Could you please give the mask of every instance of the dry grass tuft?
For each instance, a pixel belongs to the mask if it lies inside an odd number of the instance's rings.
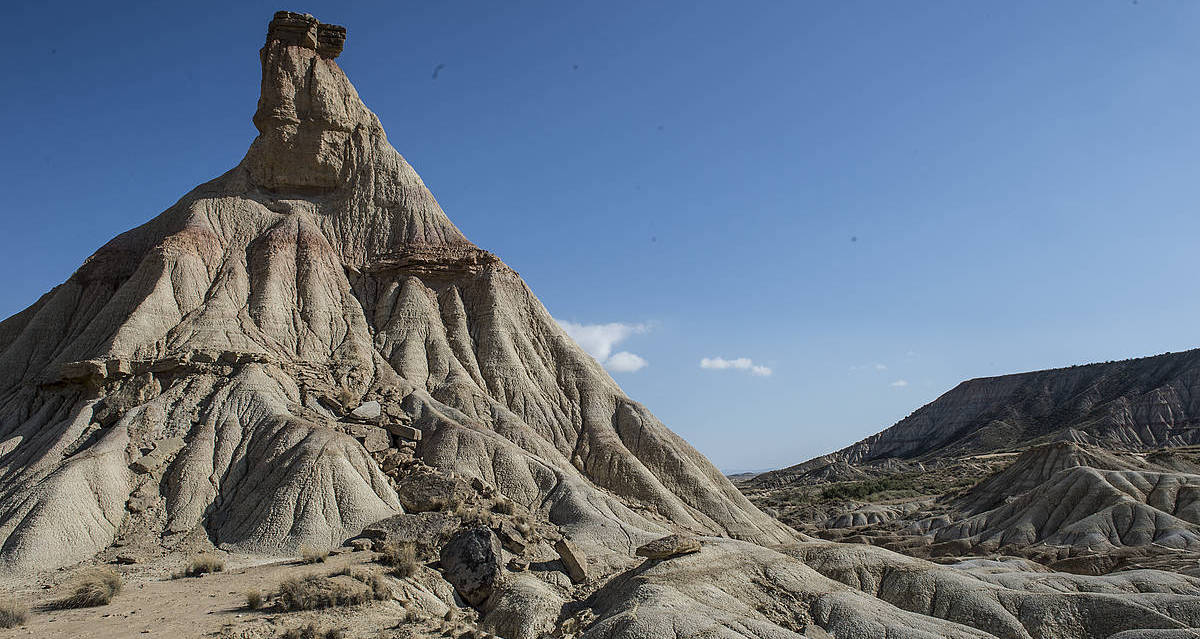
[[[284,611],[307,610],[358,605],[371,601],[375,596],[370,586],[351,580],[343,580],[317,575],[310,575],[300,578],[293,577],[284,580],[279,586],[279,604]]]
[[[382,575],[368,569],[360,569],[347,566],[333,574],[350,577],[365,584],[371,588],[373,597],[376,600],[382,601],[392,599],[392,594],[391,589]]]
[[[77,576],[71,594],[55,603],[56,608],[76,608],[102,606],[110,603],[113,597],[120,592],[123,585],[123,581],[119,573],[110,568],[97,568],[84,571]]]
[[[348,411],[357,406],[360,396],[356,393],[343,381],[335,394],[334,399]]]
[[[29,608],[24,604],[14,598],[0,599],[0,628],[11,628],[22,625],[27,621],[29,614]]]
[[[420,566],[414,544],[410,543],[397,544],[386,542],[379,547],[380,552],[376,559],[377,563],[390,567],[394,575],[401,578],[407,578],[416,574],[419,570]]]
[[[376,573],[369,573],[364,583],[371,587],[374,599],[381,601],[391,600],[392,596],[392,592],[384,577]]]
[[[319,550],[310,546],[304,545],[300,547],[301,563],[306,564],[311,564],[322,563],[326,561],[330,553],[327,549],[323,550]]]
[[[281,635],[281,639],[344,639],[346,633],[339,629],[324,629],[319,627],[315,624],[310,623],[306,626],[291,629],[286,631]]]
[[[451,513],[459,518],[464,525],[472,523],[477,523],[489,527],[497,525],[497,518],[489,511],[476,506],[472,506],[465,503],[459,502]]]
[[[244,593],[246,599],[247,607],[252,610],[258,610],[262,608],[264,601],[263,593],[259,590],[249,590]]]
[[[493,512],[505,515],[513,515],[516,509],[514,502],[506,498],[502,498],[494,502],[492,506],[492,510]]]
[[[518,532],[531,544],[535,544],[541,541],[541,538],[529,517],[523,515],[513,518],[514,525]]]
[[[173,578],[194,577],[198,577],[210,573],[224,572],[225,566],[224,560],[217,556],[212,554],[205,553],[194,557],[184,568],[181,572],[177,572],[172,575]]]

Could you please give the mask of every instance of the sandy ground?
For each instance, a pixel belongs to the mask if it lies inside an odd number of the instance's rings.
[[[168,575],[134,567],[118,567],[125,577],[125,586],[109,605],[93,608],[66,610],[49,609],[47,605],[63,596],[70,573],[59,574],[57,587],[46,583],[5,588],[9,593],[31,607],[31,614],[25,626],[0,631],[0,637],[45,637],[115,639],[155,637],[174,638],[207,637],[234,637],[244,639],[274,637],[289,629],[314,621],[326,628],[346,629],[348,638],[388,636],[379,634],[381,629],[397,627],[405,609],[396,601],[379,602],[361,606],[323,611],[281,613],[246,609],[245,591],[255,589],[270,593],[283,578],[314,573],[328,574],[348,565],[368,564],[373,554],[369,552],[346,553],[330,557],[322,564],[302,565],[295,561],[245,566],[196,578],[173,579]],[[432,636],[433,632],[420,632],[414,636]],[[413,627],[410,631],[426,630]]]

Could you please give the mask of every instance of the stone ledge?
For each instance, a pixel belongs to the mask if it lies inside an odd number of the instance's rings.
[[[286,11],[277,11],[268,27],[267,44],[275,41],[287,46],[297,46],[317,51],[322,58],[334,59],[342,52],[346,36],[346,29],[340,25],[322,24],[312,15]]]

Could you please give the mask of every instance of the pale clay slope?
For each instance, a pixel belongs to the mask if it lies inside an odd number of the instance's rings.
[[[473,245],[450,223],[409,165],[391,148],[376,117],[368,111],[336,64],[303,47],[273,42],[265,49],[263,90],[255,122],[262,132],[239,167],[194,191],[158,218],[107,243],[66,283],[2,325],[3,510],[0,514],[1,555],[10,570],[63,564],[89,557],[112,541],[134,481],[126,467],[139,448],[173,435],[189,442],[161,481],[166,498],[165,531],[182,533],[203,524],[216,543],[233,549],[265,552],[339,543],[366,524],[401,510],[395,495],[359,444],[292,408],[314,403],[294,381],[302,374],[359,395],[371,388],[393,385],[426,437],[419,453],[427,461],[493,482],[507,495],[573,529],[585,541],[624,550],[650,538],[666,519],[698,531],[772,543],[792,539],[792,533],[751,506],[712,465],[621,392],[609,376],[562,332],[515,272]],[[111,428],[90,427],[95,378],[60,382],[65,364],[83,360],[160,363],[171,376],[171,365],[196,354],[239,354],[228,376],[189,369],[187,380],[132,408]],[[69,456],[64,450],[83,437],[87,443]]]
[[[0,557],[8,571],[43,569],[87,559],[132,526],[164,539],[200,533],[224,548],[268,554],[338,544],[370,523],[403,509],[379,468],[357,440],[328,427],[333,419],[322,400],[368,394],[395,398],[423,435],[416,453],[428,463],[487,481],[535,513],[562,526],[605,569],[618,573],[587,601],[598,617],[584,637],[912,637],[1091,637],[1133,628],[1176,628],[1200,622],[1198,583],[1161,572],[1144,576],[1154,593],[1122,579],[1091,581],[1059,574],[1052,601],[1018,578],[1010,584],[867,547],[797,542],[798,536],[754,508],[707,460],[624,395],[605,371],[566,336],[514,271],[468,242],[449,221],[410,166],[397,154],[336,63],[311,49],[272,41],[263,50],[263,91],[255,121],[261,133],[240,166],[192,192],[157,218],[107,243],[66,282],[0,326]],[[513,637],[534,636],[550,622],[561,591],[526,577],[513,577],[493,596],[486,619]],[[707,536],[700,552],[664,561],[634,561],[633,548],[678,527]],[[135,475],[129,463],[179,437],[184,446],[162,469]],[[1074,611],[1054,622],[1045,619],[1054,606]],[[131,493],[151,506],[127,513]]]
[[[960,499],[965,510],[976,514],[933,531],[936,541],[966,540],[971,546],[994,550],[1005,545],[1024,546],[1035,544],[1072,548],[1076,553],[1109,551],[1121,547],[1153,545],[1165,549],[1200,550],[1200,475],[1140,467],[1105,452],[1087,449],[1072,443],[1063,442],[1034,448],[1020,456],[1011,467],[973,488]]]

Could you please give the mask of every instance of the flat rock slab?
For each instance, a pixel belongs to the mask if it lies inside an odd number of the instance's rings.
[[[666,559],[686,554],[699,552],[701,548],[699,540],[689,536],[674,534],[647,543],[636,549],[635,555],[657,560]]]
[[[107,367],[105,362],[97,360],[85,360],[63,364],[60,369],[60,379],[69,380],[96,378],[104,378],[107,373]]]
[[[389,423],[384,426],[388,432],[402,439],[413,441],[421,441],[422,431],[416,428],[402,424],[394,423]]]
[[[554,548],[560,557],[572,582],[576,584],[585,583],[588,578],[586,557],[569,539],[563,538],[555,542]]]
[[[351,412],[352,416],[359,419],[370,420],[378,419],[382,413],[382,407],[379,401],[371,401],[365,402]]]
[[[378,427],[360,424],[353,424],[348,427],[349,433],[360,441],[368,452],[377,452],[385,450],[391,447],[391,434],[385,429]]]
[[[183,448],[186,444],[182,438],[174,437],[159,441],[153,450],[131,464],[130,468],[136,472],[144,474],[152,472],[162,466],[170,457]]]
[[[394,544],[413,543],[423,555],[436,555],[438,549],[460,530],[460,524],[457,518],[450,514],[442,512],[424,512],[399,514],[376,522],[363,529],[361,537],[372,540],[378,544],[383,543]]]
[[[527,549],[528,542],[515,525],[508,521],[504,521],[494,530],[500,540],[503,547],[513,553],[519,555],[523,555]]]

